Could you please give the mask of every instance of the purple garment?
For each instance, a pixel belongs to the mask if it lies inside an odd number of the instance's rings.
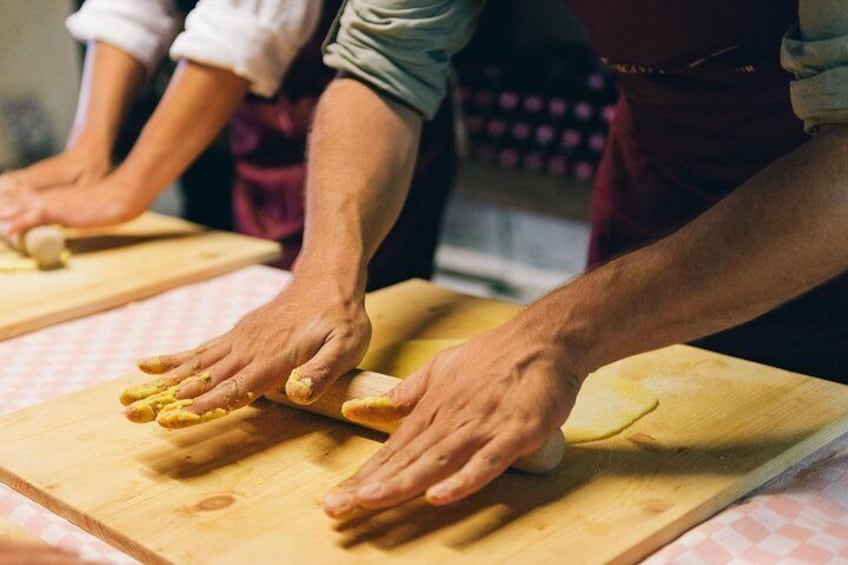
[[[231,125],[231,147],[235,160],[234,209],[236,229],[251,236],[277,240],[283,244],[284,254],[277,266],[290,268],[301,247],[304,221],[305,154],[307,134],[320,94],[336,73],[321,63],[320,45],[340,4],[338,0],[327,0],[324,7],[323,21],[311,40],[293,64],[278,96],[270,101],[250,95],[239,107]],[[433,269],[433,259],[443,212],[456,171],[452,107],[446,100],[435,119],[424,125],[416,169],[409,195],[400,217],[369,265],[369,290],[415,277],[429,278]]]
[[[594,50],[616,71],[620,89],[616,115],[594,187],[590,267],[657,239],[693,219],[772,162],[807,141],[802,122],[793,114],[789,99],[789,75],[779,65],[780,38],[797,19],[797,0],[566,0],[589,30]],[[788,369],[848,382],[848,277],[843,276],[751,322],[699,341],[697,345]]]

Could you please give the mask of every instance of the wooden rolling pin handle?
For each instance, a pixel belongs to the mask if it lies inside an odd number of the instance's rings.
[[[45,225],[36,227],[6,239],[13,248],[33,258],[40,267],[45,268],[54,266],[61,262],[62,256],[65,250],[65,242],[62,232],[56,225]]]
[[[400,383],[400,379],[379,373],[355,369],[339,378],[320,398],[310,405],[293,404],[283,393],[275,393],[267,395],[274,401],[292,407],[323,415],[332,418],[388,433],[392,432],[397,426],[378,423],[352,422],[342,415],[342,406],[346,401],[368,397],[383,396]],[[565,445],[564,438],[561,431],[557,430],[549,436],[544,445],[533,453],[517,460],[513,463],[512,468],[534,474],[547,473],[557,468],[563,456]]]

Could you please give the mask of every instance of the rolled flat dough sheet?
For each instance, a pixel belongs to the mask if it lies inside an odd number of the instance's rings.
[[[586,380],[579,394],[574,408],[562,429],[567,444],[580,443],[610,437],[622,431],[658,406],[658,399],[650,390],[636,382],[606,373],[593,373]],[[464,340],[446,339],[422,339],[407,341],[368,353],[360,364],[360,368],[402,378],[407,377],[441,351],[461,344]]]
[[[0,274],[5,273],[30,272],[38,270],[38,266],[35,260],[19,253],[4,243],[0,242]]]
[[[40,270],[39,266],[35,259],[26,256],[17,251],[5,243],[0,242],[0,274],[8,273],[28,273]],[[62,254],[60,263],[55,267],[60,267],[67,266],[70,256],[70,252],[66,250]]]

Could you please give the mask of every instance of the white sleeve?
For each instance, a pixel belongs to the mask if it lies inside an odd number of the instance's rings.
[[[287,70],[301,48],[310,38],[316,29],[323,2],[316,0],[201,0],[187,18],[185,31],[179,35],[171,47],[170,54],[173,59],[186,59],[227,69],[251,82],[250,91],[266,98],[276,93]]]
[[[175,11],[174,0],[86,0],[79,11],[71,15],[66,22],[67,28],[73,37],[81,42],[102,41],[127,52],[141,62],[150,75],[161,60],[175,35]]]

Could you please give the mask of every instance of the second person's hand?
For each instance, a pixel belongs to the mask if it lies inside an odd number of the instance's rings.
[[[83,186],[99,180],[108,174],[110,167],[109,151],[83,144],[77,144],[56,155],[24,168],[0,174],[0,196],[60,187]]]
[[[0,220],[8,222],[7,232],[12,235],[43,224],[59,224],[66,227],[94,227],[114,224],[129,220],[141,214],[149,204],[140,191],[135,189],[132,184],[124,182],[114,173],[98,181],[84,185],[77,184],[51,187],[46,189],[19,189],[0,192]]]

